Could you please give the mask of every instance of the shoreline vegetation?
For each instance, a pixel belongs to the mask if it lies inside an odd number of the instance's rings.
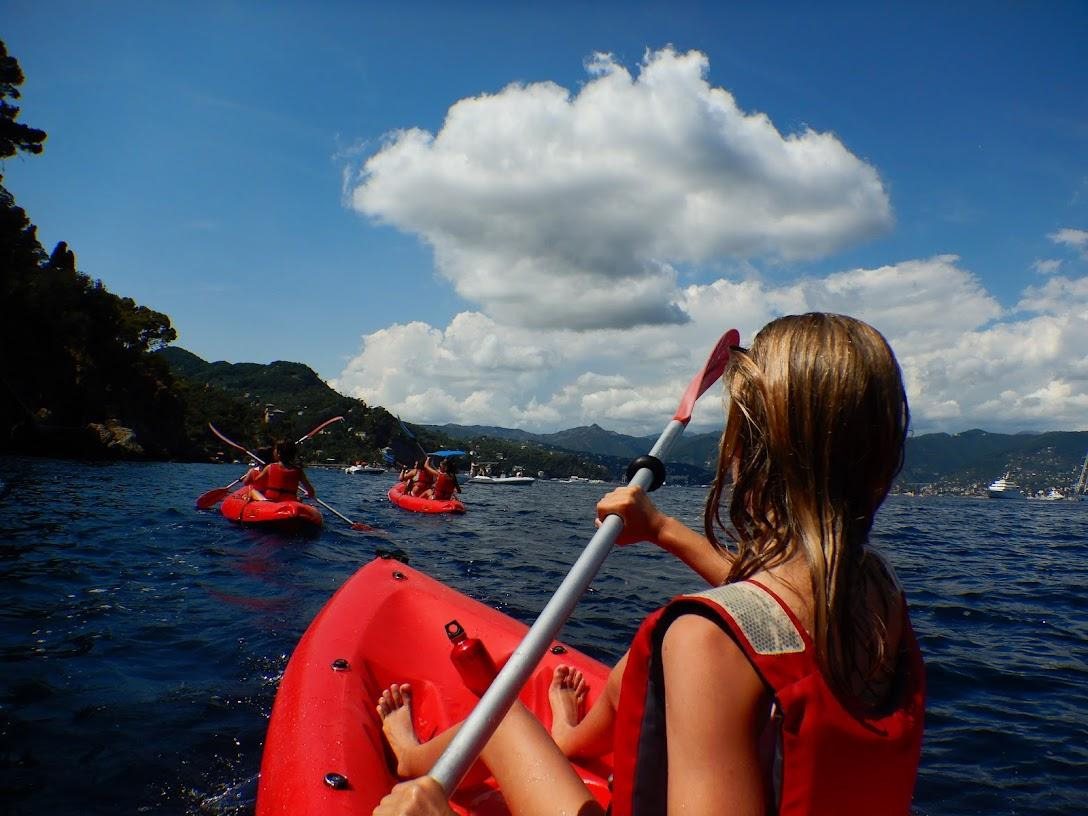
[[[48,253],[38,240],[36,227],[0,177],[0,357],[0,454],[95,460],[232,461],[237,458],[208,431],[208,421],[256,449],[269,447],[274,438],[294,438],[331,416],[345,417],[306,446],[304,454],[309,466],[341,467],[355,462],[412,463],[422,450],[468,447],[473,461],[499,462],[501,471],[523,471],[546,478],[621,479],[629,461],[649,449],[646,438],[626,436],[593,425],[544,435],[490,426],[410,425],[406,434],[399,419],[384,409],[335,392],[304,364],[281,361],[268,364],[209,362],[171,344],[178,337],[169,316],[109,291],[103,283],[78,270],[75,251],[62,240]],[[1004,435],[974,430],[955,435],[933,434],[908,439],[905,466],[893,492],[917,495],[980,495],[989,482],[1007,472],[1030,495],[1054,488],[1067,495],[1077,478],[1088,443],[1088,432]],[[23,73],[0,40],[0,159],[42,153],[47,134],[17,121]],[[711,480],[717,453],[717,434],[689,434],[681,440],[669,465],[670,484],[705,484]]]

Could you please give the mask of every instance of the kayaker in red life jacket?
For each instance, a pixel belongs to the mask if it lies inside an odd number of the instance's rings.
[[[400,479],[405,485],[404,493],[411,495],[414,487],[418,472],[422,470],[423,466],[423,460],[417,459],[413,466],[407,466],[403,467],[400,475]]]
[[[429,456],[425,460],[418,461],[412,477],[410,495],[422,497],[430,491],[434,483],[438,471],[429,465]]]
[[[680,597],[647,618],[586,718],[579,718],[585,680],[569,666],[556,669],[549,694],[556,726],[551,734],[517,701],[481,753],[514,816],[599,815],[603,810],[564,757],[614,751],[614,815],[808,814],[909,814],[921,745],[924,710],[924,669],[902,591],[885,560],[867,545],[873,519],[901,467],[909,413],[898,363],[883,337],[869,325],[840,315],[810,314],[777,319],[760,331],[749,350],[735,349],[724,378],[729,399],[715,482],[707,499],[703,535],[662,513],[640,488],[620,487],[597,504],[598,525],[610,513],[624,518],[621,546],[649,540],[682,560],[714,589]],[[410,685],[386,689],[376,704],[401,777],[419,777],[396,785],[374,811],[375,816],[447,816],[452,813],[437,782],[425,775],[452,737],[451,730],[421,744],[412,729]],[[732,530],[721,520],[724,495]]]
[[[456,477],[456,469],[448,459],[442,459],[438,469],[432,467],[428,458],[424,466],[434,479],[433,487],[422,496],[426,498],[442,501],[451,499],[455,492],[460,493],[461,489]]]
[[[276,443],[274,450],[275,461],[267,465],[258,473],[250,471],[242,481],[251,486],[250,499],[258,501],[281,501],[297,499],[299,486],[303,487],[308,497],[312,498],[316,497],[316,491],[296,459],[297,454],[295,442],[289,440],[283,440]]]

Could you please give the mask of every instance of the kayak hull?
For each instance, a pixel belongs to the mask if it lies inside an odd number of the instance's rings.
[[[226,518],[236,523],[260,525],[278,528],[306,530],[319,530],[323,524],[323,516],[317,508],[299,501],[251,501],[246,498],[250,488],[245,487],[236,491],[223,500],[220,506],[221,514]]]
[[[427,739],[467,717],[477,699],[464,687],[449,657],[450,645],[443,627],[456,618],[470,637],[481,637],[498,665],[510,657],[528,627],[396,561],[375,559],[348,580],[313,620],[291,657],[276,696],[265,741],[256,808],[257,816],[303,815],[367,816],[396,782],[375,705],[382,690],[393,683],[411,683],[414,728],[421,739]],[[552,723],[547,691],[555,665],[564,664],[580,668],[589,683],[588,707],[604,688],[609,669],[581,652],[555,642],[519,696],[547,728]],[[466,816],[500,816],[508,811],[484,765],[477,763],[450,801],[455,811]],[[610,756],[575,767],[602,804],[607,804]],[[330,773],[346,778],[346,786],[338,790],[325,781]]]
[[[403,509],[415,512],[430,513],[448,513],[459,514],[465,512],[465,505],[457,499],[441,500],[433,500],[409,495],[405,493],[405,483],[399,482],[388,491],[388,498],[395,504]]]

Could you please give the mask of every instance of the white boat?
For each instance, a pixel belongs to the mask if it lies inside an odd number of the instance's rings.
[[[466,483],[475,484],[506,485],[507,486],[524,486],[533,484],[537,479],[527,476],[497,476],[477,475],[469,478]]]
[[[1004,477],[1000,478],[992,483],[987,488],[987,494],[990,498],[1001,499],[1021,499],[1025,498],[1024,494],[1016,484],[1010,480],[1010,474],[1006,473]]]
[[[1051,487],[1048,493],[1044,494],[1040,491],[1037,495],[1028,498],[1040,501],[1055,501],[1064,500],[1065,496],[1055,488]]]
[[[476,462],[471,467],[465,484],[484,484],[491,485],[524,486],[533,484],[537,479],[524,474],[524,469],[519,466],[512,466],[513,475],[509,475],[501,469],[503,464],[494,462]]]
[[[361,473],[366,474],[381,474],[386,472],[386,469],[382,467],[374,465],[354,465],[344,468],[344,472],[348,474],[357,474]]]

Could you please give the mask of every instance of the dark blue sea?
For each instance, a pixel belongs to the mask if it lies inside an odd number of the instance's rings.
[[[194,510],[194,498],[241,475],[239,465],[101,464],[25,459],[0,460],[0,814],[158,814],[251,813],[264,735],[277,684],[296,641],[328,597],[379,548],[403,550],[415,567],[529,624],[593,532],[593,507],[607,486],[542,482],[526,488],[472,486],[465,488],[467,515],[431,517],[399,510],[384,498],[393,476],[348,475],[334,470],[310,470],[318,495],[351,518],[379,528],[382,535],[355,532],[331,514],[317,537],[288,537],[232,525],[215,511]],[[892,497],[881,511],[874,536],[906,587],[928,668],[927,726],[914,810],[924,816],[972,814],[1066,814],[1088,811],[1088,502],[1003,502],[981,499]],[[644,614],[699,581],[658,549],[644,545],[614,551],[562,634],[564,640],[609,663],[619,657]],[[698,526],[704,490],[666,486],[655,495],[666,511]]]

